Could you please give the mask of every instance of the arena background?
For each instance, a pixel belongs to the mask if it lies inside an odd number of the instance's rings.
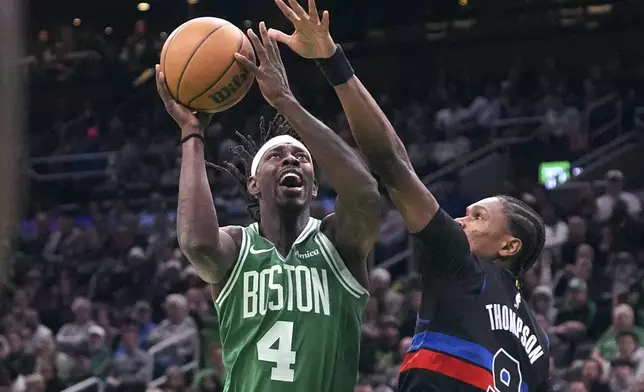
[[[0,243],[1,277],[4,281],[0,346],[4,383],[17,391],[112,391],[127,383],[129,390],[219,391],[224,378],[215,317],[208,292],[179,251],[174,230],[178,171],[177,132],[155,93],[152,70],[167,34],[184,21],[202,15],[220,16],[241,27],[255,26],[264,19],[269,27],[289,28],[271,0],[208,1],[204,0],[90,1],[4,0],[0,9],[0,127]],[[531,301],[552,341],[555,391],[644,392],[644,284],[644,221],[641,210],[644,171],[641,159],[644,112],[644,55],[641,44],[644,5],[637,1],[449,0],[402,2],[319,0],[319,6],[330,11],[333,37],[342,44],[363,83],[373,92],[407,145],[414,166],[451,215],[461,215],[469,201],[503,192],[521,198],[538,209],[548,226],[545,253],[526,279],[523,295]],[[399,214],[386,199],[379,240],[370,258],[372,299],[365,314],[358,391],[395,391],[395,375],[414,328],[419,289],[413,248]],[[282,51],[295,94],[311,111],[352,143],[336,97],[314,65]],[[260,116],[274,116],[255,87],[239,105],[217,116],[207,131],[209,161],[231,160],[227,149],[236,143],[234,131],[255,134]],[[213,171],[210,178],[222,224],[245,224],[249,220],[234,181]],[[315,211],[320,216],[332,211],[334,194],[323,179]]]

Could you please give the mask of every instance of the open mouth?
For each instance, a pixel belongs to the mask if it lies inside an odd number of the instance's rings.
[[[302,176],[298,172],[294,171],[286,171],[280,175],[278,183],[280,187],[284,187],[290,189],[301,189],[304,185]]]

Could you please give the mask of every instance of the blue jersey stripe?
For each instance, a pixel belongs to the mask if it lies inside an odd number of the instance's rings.
[[[421,348],[442,352],[467,361],[489,370],[492,370],[492,361],[493,355],[486,349],[479,345],[459,338],[436,332],[430,332],[426,331],[415,334],[411,345],[409,351],[415,351]]]
[[[492,372],[492,366],[494,354],[484,347],[478,344],[456,337],[437,332],[424,331],[416,333],[413,338],[412,344],[409,349],[409,353],[422,349],[426,349],[441,352],[469,362]],[[521,392],[528,392],[528,387],[526,383],[522,381],[521,388]]]

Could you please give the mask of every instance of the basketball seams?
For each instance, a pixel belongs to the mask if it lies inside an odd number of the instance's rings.
[[[181,26],[170,35],[164,44],[162,51],[163,56],[161,60],[162,70],[161,70],[166,76],[166,58],[172,43],[179,34],[186,26],[185,24]],[[167,88],[169,89],[168,84],[166,79],[165,83]]]
[[[214,33],[220,29],[229,26],[233,26],[229,24],[225,24],[218,26],[205,36],[196,46],[193,50],[190,56],[187,60],[183,67],[177,83],[177,101],[180,101],[180,88],[182,79],[186,70],[192,59],[203,43],[207,41]]]
[[[237,60],[233,57],[231,62],[225,69],[217,79],[212,83],[202,92],[198,94],[188,101],[187,105],[188,107],[196,100],[200,98],[207,93],[215,86],[225,77],[227,73]],[[245,37],[243,33],[240,29],[239,31],[242,37],[238,48],[235,52],[239,52],[243,46],[245,41]],[[185,65],[184,72],[187,67],[188,64]],[[192,54],[196,53],[196,49]]]
[[[162,50],[163,51],[163,56],[161,60],[161,63],[163,66],[162,72],[165,74],[165,69],[167,54],[171,45],[173,41],[186,26],[185,24],[184,24],[170,35],[167,40],[164,44],[164,46]]]

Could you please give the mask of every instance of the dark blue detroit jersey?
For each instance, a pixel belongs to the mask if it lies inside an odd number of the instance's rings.
[[[414,237],[419,243],[419,261],[421,265],[423,293],[413,342],[400,370],[399,392],[471,392],[475,391],[498,392],[548,392],[549,348],[547,336],[538,325],[533,314],[521,296],[511,273],[500,266],[480,259],[470,253],[467,238],[457,222],[440,209],[427,226]]]

